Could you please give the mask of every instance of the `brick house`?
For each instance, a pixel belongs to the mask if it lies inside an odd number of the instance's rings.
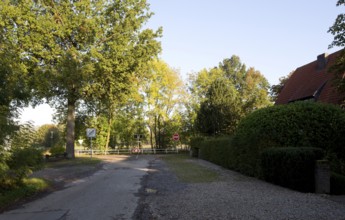
[[[296,69],[285,84],[281,92],[278,96],[275,104],[285,104],[297,101],[307,100],[311,100],[319,102],[329,103],[338,105],[342,104],[345,97],[345,95],[337,91],[333,84],[334,74],[326,70],[333,64],[336,58],[342,51],[338,51],[336,52],[329,55],[325,54],[318,55],[316,60],[310,63],[300,67]]]

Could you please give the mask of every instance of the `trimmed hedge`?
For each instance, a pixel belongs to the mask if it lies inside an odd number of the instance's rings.
[[[262,152],[261,157],[261,170],[263,179],[269,182],[286,187],[292,189],[304,192],[315,192],[315,180],[314,176],[315,170],[315,162],[323,157],[323,150],[319,148],[302,148],[288,147],[286,148],[272,148],[266,149]]]
[[[230,169],[235,170],[250,176],[262,177],[271,171],[264,171],[261,167],[264,159],[261,158],[265,151],[270,148],[293,148],[294,153],[287,153],[290,162],[291,172],[298,169],[292,167],[298,166],[303,167],[301,158],[308,157],[312,157],[305,148],[311,149],[316,148],[322,149],[324,153],[324,157],[319,159],[324,159],[329,160],[331,171],[339,174],[345,177],[345,112],[337,106],[326,104],[311,102],[298,102],[290,104],[274,106],[258,110],[244,118],[240,123],[233,137],[201,138],[194,139],[191,143],[191,147],[198,149],[199,157]],[[296,176],[290,180],[286,180],[289,185],[288,187],[302,191],[312,191],[314,184],[308,183],[304,186],[298,183],[300,177]],[[338,176],[332,175],[331,184],[332,190],[342,189],[343,179]],[[278,171],[281,173],[288,172],[287,164],[280,164],[286,171]],[[264,177],[270,181],[275,181],[277,185],[282,183],[274,179],[270,180],[270,176]],[[275,165],[270,166],[266,165],[266,169],[274,169]],[[315,161],[312,159],[306,159],[305,163],[310,163],[307,161],[313,161],[313,167]],[[291,184],[288,181],[296,181]],[[309,167],[308,170],[315,170]],[[302,149],[300,153],[297,149]],[[314,180],[310,176],[307,178]],[[289,173],[288,176],[294,175]]]
[[[278,105],[258,110],[246,117],[240,122],[232,142],[233,147],[238,158],[238,162],[237,166],[240,172],[253,176],[259,175],[260,157],[261,152],[266,148],[287,147],[311,147],[322,148],[326,153],[326,157],[330,162],[331,170],[341,174],[345,174],[345,172],[343,164],[339,165],[339,161],[345,161],[345,112],[337,106],[312,102],[298,102],[286,105]]]
[[[54,156],[64,154],[66,151],[65,147],[59,147],[58,146],[50,148],[49,153],[50,151],[51,156]]]
[[[203,159],[224,167],[227,168],[234,168],[234,160],[233,155],[234,155],[231,151],[231,142],[232,138],[227,136],[226,136],[221,137],[204,139],[206,138],[197,138],[191,141],[191,148],[193,149],[197,148],[199,152],[199,158]]]

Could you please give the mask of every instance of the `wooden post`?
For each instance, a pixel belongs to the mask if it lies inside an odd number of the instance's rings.
[[[330,168],[329,164],[327,160],[318,160],[317,162],[316,160],[315,171],[315,193],[324,194],[329,194],[330,192]]]

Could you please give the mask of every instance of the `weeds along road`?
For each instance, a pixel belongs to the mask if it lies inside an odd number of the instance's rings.
[[[140,188],[141,178],[147,173],[150,160],[152,160],[153,156],[146,156],[132,157],[124,156],[110,157],[105,157],[105,163],[102,169],[90,176],[68,184],[65,189],[52,193],[47,196],[27,204],[21,208],[0,214],[0,220],[20,220],[25,219],[36,220],[81,219],[85,220],[104,219],[131,219],[137,206],[139,198],[136,194]]]

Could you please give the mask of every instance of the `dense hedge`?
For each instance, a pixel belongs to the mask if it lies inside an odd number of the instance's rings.
[[[236,155],[238,170],[246,174],[255,176],[259,175],[260,159],[260,155],[263,150],[267,148],[278,147],[310,147],[321,148],[326,152],[326,156],[330,161],[331,169],[338,173],[345,174],[344,166],[345,156],[345,112],[336,106],[311,102],[299,102],[286,105],[278,105],[255,111],[240,122],[232,142],[232,147]]]
[[[34,148],[19,148],[11,150],[13,151],[8,153],[3,152],[0,154],[1,156],[5,155],[4,159],[0,161],[0,192],[14,188],[21,184],[25,177],[26,177],[33,172],[31,171],[41,168],[43,165],[44,160],[43,159],[42,151]]]
[[[203,139],[201,139],[194,140],[192,143],[192,148],[198,148],[199,150],[199,158],[210,161],[211,162],[217,164],[226,168],[233,168],[231,165],[232,158],[231,147],[231,138],[226,136],[223,137]]]
[[[222,137],[202,138],[198,138],[191,141],[191,147],[193,151],[198,151],[199,155],[197,156],[201,159],[206,160],[226,168],[238,171],[240,171],[239,164],[241,164],[238,160],[238,155],[232,143],[232,137],[228,136],[220,136]]]
[[[333,173],[332,172],[330,182],[331,194],[338,195],[345,195],[345,176],[339,174]]]
[[[261,155],[261,161],[260,165],[263,179],[269,182],[303,192],[315,192],[315,180],[314,176],[315,168],[315,161],[323,157],[323,150],[319,148],[305,148],[287,147],[285,148],[269,148],[264,150]]]

